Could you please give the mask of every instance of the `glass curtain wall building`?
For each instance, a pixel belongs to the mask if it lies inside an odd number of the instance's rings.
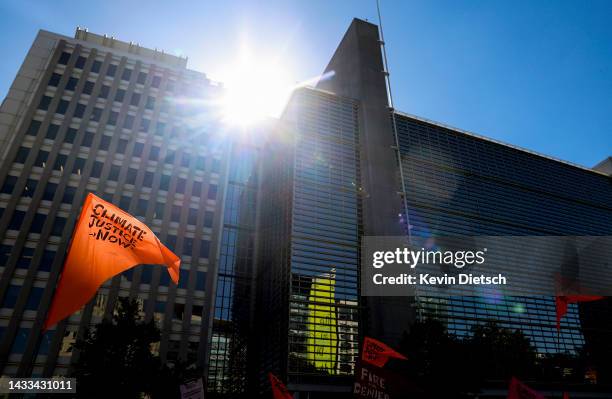
[[[1,108],[2,161],[0,169],[0,372],[5,375],[26,375],[45,376],[66,374],[78,355],[72,352],[71,345],[91,325],[111,316],[118,296],[138,298],[145,319],[155,319],[162,330],[162,340],[156,350],[164,361],[173,362],[179,359],[202,366],[207,352],[208,317],[212,301],[210,297],[218,246],[226,167],[229,156],[228,135],[217,125],[214,110],[201,108],[202,101],[219,96],[221,89],[203,74],[186,68],[187,59],[77,29],[75,39],[43,31],[38,34]],[[151,227],[157,237],[182,258],[180,282],[176,287],[161,267],[139,266],[107,282],[95,298],[80,311],[44,334],[38,346],[42,323],[46,314],[80,207],[87,192],[93,192],[134,215]]]
[[[358,264],[361,210],[358,121],[358,107],[356,102],[318,90],[304,88],[295,91],[279,124],[263,154],[261,222],[259,230],[260,253],[258,259],[258,313],[257,326],[262,329],[259,346],[260,370],[274,372],[287,382],[293,392],[344,392],[351,383],[358,351],[359,307]],[[265,390],[267,377],[262,371],[260,381]]]

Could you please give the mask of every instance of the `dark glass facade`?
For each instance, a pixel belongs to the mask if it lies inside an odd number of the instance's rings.
[[[258,278],[260,315],[258,325],[265,329],[260,344],[261,370],[271,370],[284,378],[295,392],[325,390],[336,384],[345,384],[352,379],[358,348],[359,308],[358,265],[360,226],[360,181],[357,116],[358,108],[356,102],[311,89],[300,89],[293,94],[275,137],[264,158],[260,239],[261,249],[258,265]]]
[[[411,231],[415,235],[465,235],[469,236],[490,235],[514,236],[529,235],[612,235],[612,186],[609,176],[495,142],[407,115],[396,113],[395,117],[400,145]],[[555,302],[553,297],[509,297],[503,298],[469,297],[436,300],[421,297],[417,301],[421,318],[432,315],[445,321],[450,331],[460,336],[468,334],[472,326],[493,319],[503,327],[521,329],[530,339],[540,353],[568,352],[575,353],[585,345],[577,304],[571,304],[567,315],[561,323],[561,334],[557,336]]]

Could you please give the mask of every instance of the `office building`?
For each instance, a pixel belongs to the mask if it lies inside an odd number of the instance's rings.
[[[73,354],[71,345],[87,328],[112,314],[118,295],[138,298],[145,319],[156,319],[162,331],[161,343],[155,349],[165,362],[180,359],[203,366],[206,360],[213,300],[210,296],[216,282],[213,277],[219,244],[223,197],[227,187],[227,172],[232,146],[215,115],[215,110],[201,107],[202,101],[218,97],[222,88],[202,74],[186,68],[187,59],[78,29],[74,38],[43,31],[38,33],[1,107],[0,226],[0,372],[4,375],[26,375],[45,376],[66,374],[78,354]],[[151,227],[158,238],[182,258],[180,285],[171,284],[164,268],[144,265],[130,270],[106,283],[94,299],[78,313],[43,334],[38,347],[41,324],[48,308],[77,215],[87,192],[92,192],[129,212]]]

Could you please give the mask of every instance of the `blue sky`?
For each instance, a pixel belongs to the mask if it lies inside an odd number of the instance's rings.
[[[583,165],[592,166],[612,152],[612,1],[476,1],[381,1],[394,95],[397,109]],[[38,29],[45,29],[72,36],[77,24],[95,32],[189,56],[189,67],[209,74],[213,77],[234,61],[240,40],[246,38],[257,54],[271,54],[283,58],[294,82],[312,78],[322,71],[353,17],[376,21],[375,0],[293,1],[289,0],[253,1],[64,1],[2,0],[0,4],[0,54],[4,55],[0,67],[0,99],[4,96]]]

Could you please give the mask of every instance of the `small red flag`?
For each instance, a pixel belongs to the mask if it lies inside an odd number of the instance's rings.
[[[559,332],[560,328],[560,322],[567,312],[568,306],[569,303],[573,303],[594,301],[599,300],[605,297],[601,296],[575,295],[567,295],[563,296],[556,296],[556,309],[557,329]]]
[[[90,193],[85,201],[74,231],[63,269],[43,328],[47,329],[77,311],[86,303],[93,298],[98,288],[108,279],[139,264],[150,264],[165,265],[173,281],[178,284],[180,259],[159,241],[155,235],[145,224],[119,208]]]
[[[404,360],[408,360],[405,356],[397,352],[388,346],[377,340],[366,336],[364,340],[362,352],[362,361],[378,367],[383,367],[391,357]]]
[[[268,374],[272,389],[273,397],[275,399],[293,399],[293,396],[288,390],[281,380],[276,377],[275,375],[270,372]]]
[[[563,399],[570,399],[569,393],[568,392],[564,392],[563,395]]]
[[[516,378],[512,377],[508,391],[507,399],[546,399],[543,395],[527,386]]]

